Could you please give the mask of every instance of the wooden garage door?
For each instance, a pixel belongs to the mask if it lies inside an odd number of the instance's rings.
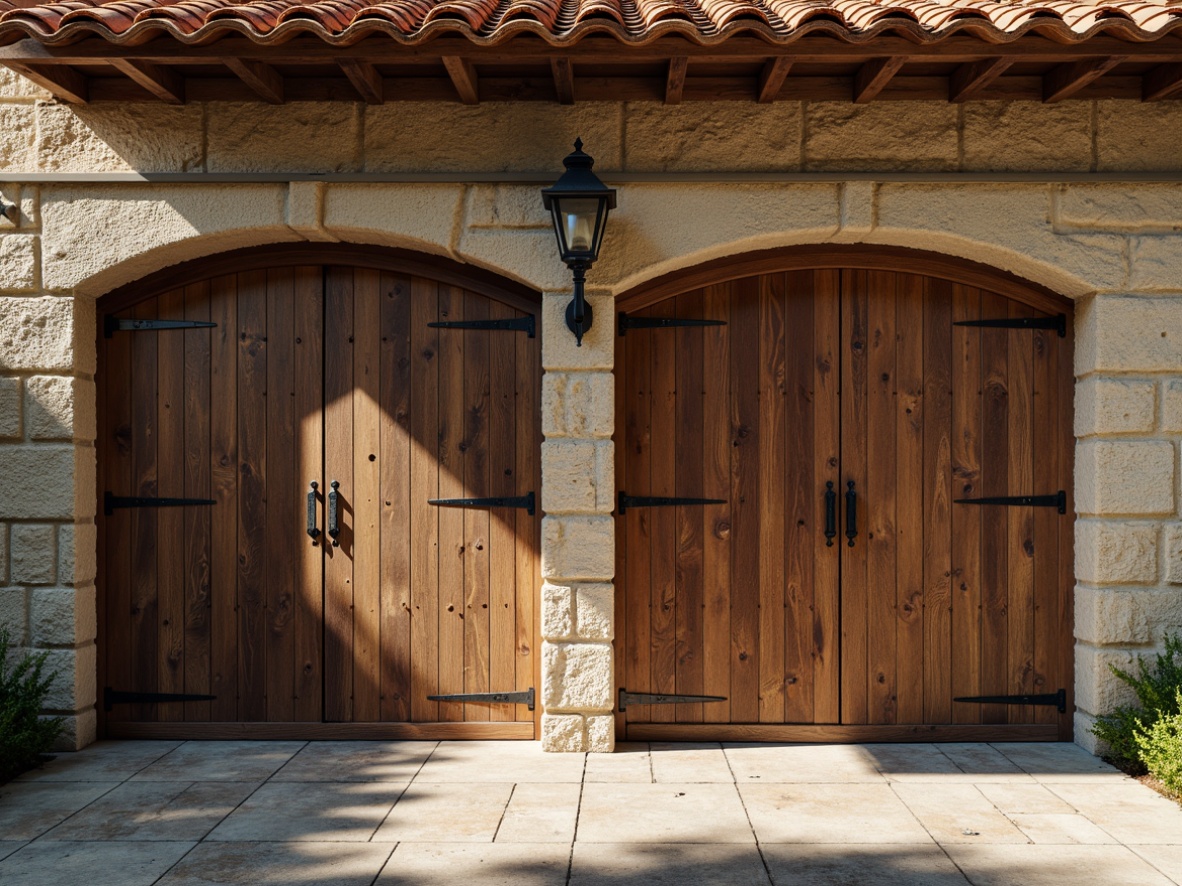
[[[623,494],[642,503],[619,516],[620,684],[630,693],[718,696],[724,701],[628,704],[623,715],[629,737],[816,739],[1053,738],[1071,733],[1071,503],[1057,494],[1070,491],[1071,340],[1029,318],[1058,318],[1047,297],[1040,311],[1021,299],[914,273],[835,268],[767,273],[691,290],[627,312],[627,316],[725,321],[727,325],[659,326],[625,323],[617,360],[622,432],[619,475]],[[1067,689],[1066,706],[953,701],[962,697],[1051,695]],[[708,499],[719,503],[644,506],[644,497]],[[957,503],[957,499],[1024,497],[1000,504]],[[985,320],[1009,325],[961,326]]]
[[[421,736],[533,737],[535,714],[524,704],[436,702],[428,695],[524,691],[534,686],[539,514],[511,506],[440,507],[430,500],[524,496],[539,489],[539,342],[522,331],[430,327],[428,323],[525,317],[534,312],[528,299],[398,269],[308,264],[246,271],[174,288],[114,312],[117,318],[198,320],[216,327],[115,332],[100,340],[100,493],[116,506],[100,517],[101,685],[116,691],[104,720],[110,735]],[[213,502],[153,507],[119,498],[159,497]],[[327,533],[332,491],[337,494],[338,546]],[[214,696],[210,700],[154,701],[147,693]],[[313,483],[317,540],[308,537],[308,496]]]

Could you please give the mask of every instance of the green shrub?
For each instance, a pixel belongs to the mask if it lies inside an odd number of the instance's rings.
[[[1180,714],[1179,690],[1182,686],[1182,635],[1166,635],[1164,653],[1156,656],[1152,667],[1143,659],[1137,662],[1137,675],[1132,674],[1111,665],[1112,673],[1133,688],[1139,703],[1137,706],[1123,706],[1097,720],[1091,731],[1109,746],[1108,758],[1117,766],[1132,774],[1144,774],[1148,768],[1136,736],[1141,732],[1149,733],[1160,719]]]
[[[1136,732],[1135,738],[1140,750],[1140,755],[1150,774],[1159,780],[1173,794],[1182,796],[1182,713],[1176,713],[1182,706],[1182,687],[1175,694],[1175,713],[1163,716],[1150,726]]]
[[[56,673],[42,676],[47,653],[24,655],[10,671],[8,659],[10,639],[7,630],[0,630],[0,784],[39,763],[43,754],[51,748],[62,728],[62,718],[41,718],[40,712]]]

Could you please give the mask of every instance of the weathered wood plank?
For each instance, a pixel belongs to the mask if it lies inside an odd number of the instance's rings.
[[[900,56],[877,58],[863,64],[855,75],[853,87],[852,99],[855,104],[869,103],[875,99],[886,87],[907,61],[906,57]]]
[[[384,79],[375,66],[362,60],[341,59],[337,64],[348,78],[362,99],[367,103],[373,105],[381,105],[385,102]]]
[[[479,86],[474,64],[466,58],[458,56],[443,56],[442,61],[454,88],[463,103],[473,105],[479,103]]]
[[[681,103],[688,69],[688,57],[675,57],[669,60],[667,71],[665,87],[665,104],[674,105]]]
[[[172,104],[185,104],[185,88],[184,79],[174,70],[169,67],[148,62],[116,57],[108,60],[111,65],[164,102]]]
[[[573,68],[573,63],[569,58],[561,57],[550,59],[552,76],[558,101],[562,104],[575,104],[575,90]]]
[[[760,74],[757,99],[758,103],[770,103],[775,101],[781,90],[793,64],[792,59],[785,57],[779,57],[766,62]]]
[[[986,89],[1014,64],[1014,60],[1010,58],[991,58],[962,64],[958,66],[949,79],[948,101],[958,103],[962,103],[976,97],[981,92]]]
[[[283,104],[285,100],[285,86],[283,78],[274,67],[264,62],[251,60],[240,56],[225,55],[217,59],[234,74],[259,98],[271,104]]]
[[[1047,103],[1057,102],[1070,97],[1102,77],[1116,67],[1128,60],[1127,56],[1117,56],[1088,59],[1057,66],[1044,75],[1043,101]]]
[[[490,511],[488,543],[489,555],[488,602],[489,624],[488,685],[491,691],[516,688],[516,523],[517,510],[501,508]],[[519,406],[516,395],[516,366],[515,343],[503,337],[520,333],[490,333],[489,352],[489,386],[487,402],[489,496],[512,496],[530,491],[524,488],[519,494],[516,474],[516,423],[519,409],[529,409],[530,398]],[[510,319],[520,314],[500,301],[489,300],[489,316],[493,319]],[[514,706],[489,706],[488,719],[512,722],[518,716]]]
[[[676,691],[677,555],[677,530],[676,509],[667,507],[648,509],[652,538],[652,576],[650,584],[651,621],[650,626],[651,658],[650,689],[641,691],[672,693]],[[676,423],[677,390],[675,330],[656,329],[651,334],[650,344],[652,401],[651,410],[651,485],[649,494],[662,497],[678,495],[676,466],[679,441]],[[647,717],[654,721],[674,721],[676,712],[672,706],[653,706]],[[676,301],[671,299],[652,308],[653,316],[672,317]]]

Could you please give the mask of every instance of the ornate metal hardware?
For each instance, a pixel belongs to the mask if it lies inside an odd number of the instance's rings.
[[[535,499],[535,493],[531,491],[525,495],[513,497],[499,497],[440,499],[429,500],[428,504],[444,507],[475,508],[497,508],[501,507],[526,509],[528,515],[534,515],[536,510]]]
[[[333,480],[330,485],[332,490],[328,496],[328,533],[332,540],[332,547],[340,547],[339,537],[340,535],[339,516],[339,481]]]
[[[837,496],[834,490],[834,485],[832,481],[827,481],[824,495],[825,505],[825,528],[824,533],[826,540],[826,546],[833,547],[833,538],[837,535],[836,520],[836,500]]]
[[[857,529],[856,506],[857,501],[855,489],[855,481],[849,480],[847,483],[847,490],[845,494],[846,504],[846,536],[848,540],[848,546],[853,547],[858,533]]]
[[[1066,337],[1066,315],[1061,313],[1050,317],[1026,317],[956,321],[953,325],[958,326],[1021,329],[1048,329],[1055,330],[1060,338]]]
[[[618,495],[618,502],[617,513],[621,515],[625,514],[628,508],[649,507],[691,506],[715,504],[726,504],[727,500],[686,497],[666,497],[630,496],[621,490]]]
[[[1030,694],[963,697],[954,698],[954,702],[971,703],[1043,706],[1055,706],[1061,714],[1066,712],[1066,690],[1061,688],[1056,693],[1042,694]]]
[[[216,699],[215,695],[146,692],[131,692],[115,690],[110,687],[105,687],[103,694],[104,711],[110,712],[114,704],[149,703],[163,703],[197,701],[211,701]]]
[[[529,690],[510,692],[471,693],[465,693],[427,696],[428,700],[451,702],[502,704],[525,704],[531,712],[535,709],[535,691],[532,686]]]
[[[174,507],[195,506],[211,506],[217,503],[212,499],[154,497],[118,497],[107,491],[104,495],[104,516],[111,516],[115,509]]]
[[[723,326],[727,325],[727,321],[710,319],[671,318],[665,317],[643,317],[631,316],[621,311],[618,315],[618,334],[622,336],[630,329],[653,329],[679,327],[696,327]]]
[[[307,493],[307,525],[306,532],[313,540],[314,545],[318,543],[317,540],[321,534],[321,530],[317,527],[317,494],[318,484],[315,480],[310,483],[311,490]]]
[[[206,321],[146,319],[125,319],[107,315],[104,321],[104,333],[106,338],[111,338],[116,331],[150,331],[201,328],[216,328],[217,323]]]
[[[1066,514],[1066,492],[1061,490],[1054,494],[1022,496],[999,496],[953,500],[959,504],[994,505],[1022,507],[1056,507],[1059,514]]]
[[[727,697],[720,696],[672,694],[634,693],[620,687],[618,694],[617,711],[624,712],[628,705],[680,704],[704,703],[726,701]]]
[[[523,317],[499,319],[478,320],[440,321],[427,323],[428,327],[475,330],[494,330],[523,331],[527,332],[529,338],[535,338],[536,332],[536,321],[534,315],[527,315]]]

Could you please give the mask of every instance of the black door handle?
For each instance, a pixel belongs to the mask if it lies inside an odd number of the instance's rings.
[[[824,493],[825,507],[825,526],[824,533],[826,540],[826,546],[833,546],[833,540],[837,533],[837,527],[836,502],[837,496],[834,490],[834,485],[832,481],[826,482],[826,492]]]
[[[310,483],[311,490],[307,493],[307,527],[306,532],[313,540],[314,545],[318,543],[317,540],[321,534],[321,530],[317,526],[317,494],[318,484],[315,480]]]
[[[339,519],[338,521],[339,481],[333,480],[330,485],[332,490],[328,496],[328,533],[332,540],[332,547],[340,547],[339,537],[340,533]]]
[[[852,547],[857,534],[856,501],[855,482],[851,479],[847,484],[847,490],[845,494],[846,502],[846,536],[848,540],[848,546]]]

